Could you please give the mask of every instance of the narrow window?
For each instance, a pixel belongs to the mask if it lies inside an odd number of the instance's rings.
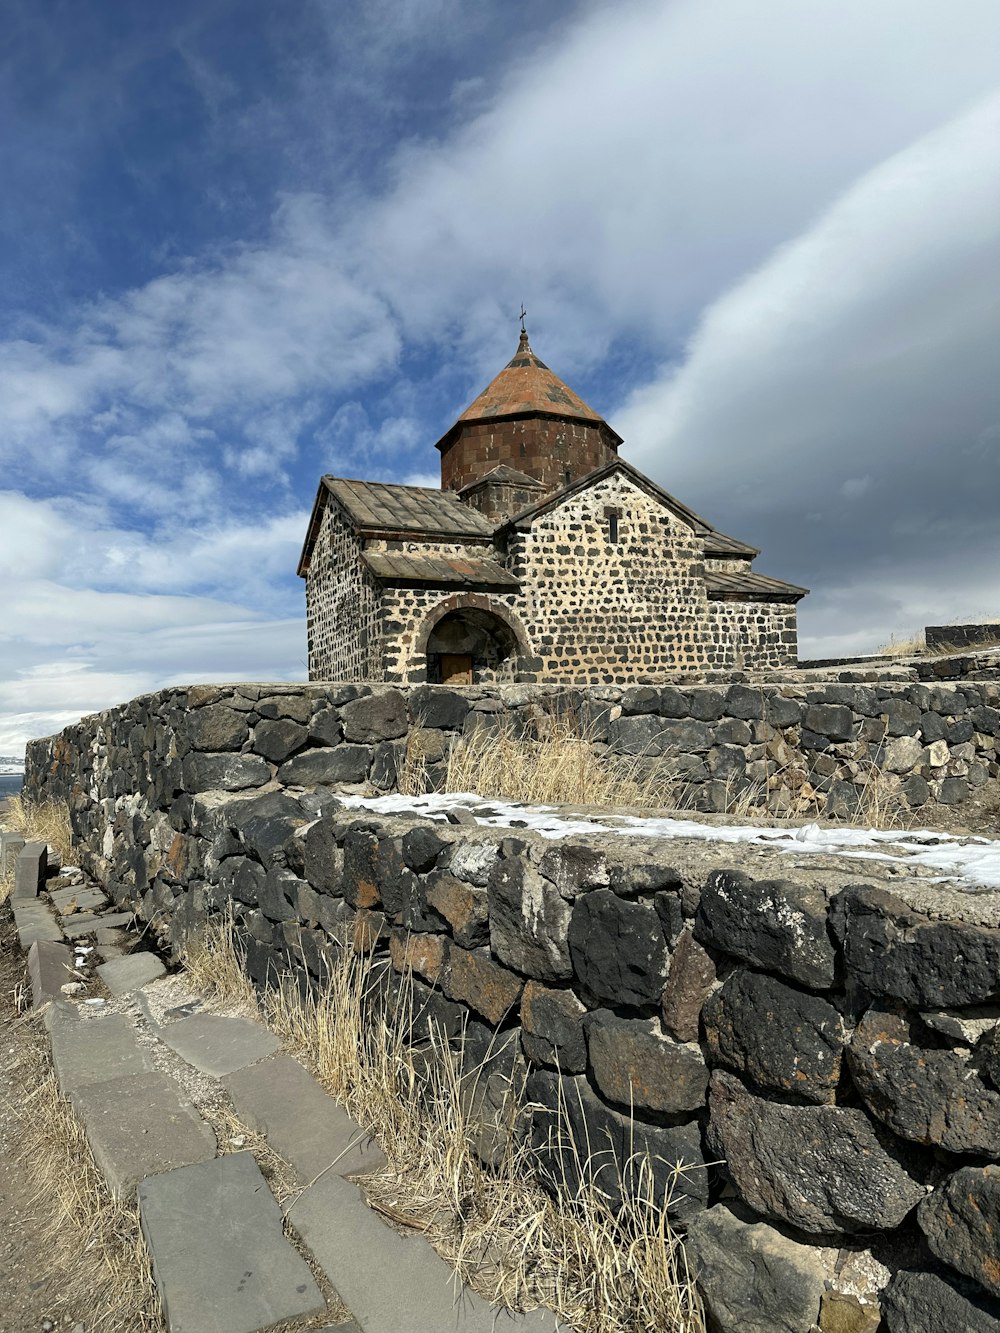
[[[608,541],[610,545],[617,545],[619,540],[619,513],[616,509],[605,509],[605,515],[607,523],[607,527]]]

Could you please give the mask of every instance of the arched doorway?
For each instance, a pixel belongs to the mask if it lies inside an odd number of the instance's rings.
[[[426,646],[427,682],[456,685],[514,679],[519,649],[515,632],[503,619],[487,610],[466,606],[448,612],[435,623],[428,634]]]

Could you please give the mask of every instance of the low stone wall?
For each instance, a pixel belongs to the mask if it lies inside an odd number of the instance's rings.
[[[927,626],[924,631],[927,649],[952,653],[965,649],[976,649],[1000,644],[1000,623],[991,623],[953,625],[949,626]]]
[[[529,726],[552,691],[240,686],[165,691],[90,719],[28,749],[28,797],[69,799],[81,864],[175,946],[210,913],[232,904],[253,977],[261,984],[288,970],[317,982],[343,947],[375,953],[384,1003],[397,1007],[410,972],[420,1028],[431,1019],[452,1036],[465,1029],[467,1060],[486,1064],[477,1103],[486,1157],[502,1124],[502,1093],[522,1081],[534,1109],[530,1130],[543,1172],[573,1180],[579,1164],[549,1138],[555,1108],[562,1104],[578,1142],[591,1144],[598,1183],[613,1201],[643,1160],[666,1189],[716,1326],[722,1330],[873,1330],[1000,1329],[1000,1287],[992,1228],[1000,1222],[1000,892],[967,893],[899,875],[882,863],[813,858],[807,867],[772,850],[589,836],[550,842],[535,835],[345,809],[336,790],[368,783],[391,789],[407,737],[438,764],[451,736],[492,723],[504,708]],[[862,745],[912,757],[940,742],[951,763],[990,764],[996,730],[995,685],[924,686],[590,691],[570,699],[616,753],[680,751],[705,763],[704,787],[719,780],[721,756],[742,755],[745,770],[797,731],[798,753],[850,764],[846,747]],[[970,775],[925,776],[899,758],[904,781],[944,784]]]
[[[679,803],[705,812],[726,812],[738,804],[765,806],[772,815],[824,814],[848,818],[874,794],[915,810],[931,802],[956,806],[1000,774],[1000,684],[995,669],[989,679],[933,684],[912,681],[634,687],[479,686],[459,690],[433,686],[269,685],[196,686],[145,696],[30,746],[27,785],[86,780],[93,800],[137,790],[163,810],[183,791],[250,789],[275,780],[282,785],[331,784],[395,791],[405,759],[419,758],[431,786],[443,781],[448,750],[460,736],[506,722],[530,737],[544,737],[555,715],[569,716],[598,752],[670,778]],[[50,760],[67,746],[76,752],[72,778]]]

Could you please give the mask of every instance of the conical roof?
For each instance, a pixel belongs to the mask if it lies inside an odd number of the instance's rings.
[[[447,434],[446,439],[457,427],[481,421],[538,414],[576,419],[605,427],[615,439],[620,439],[600,416],[541,361],[530,346],[527,332],[522,330],[516,354],[461,415]]]

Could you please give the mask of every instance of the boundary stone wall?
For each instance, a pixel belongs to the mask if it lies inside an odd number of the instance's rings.
[[[925,626],[925,639],[928,650],[947,651],[954,652],[965,649],[976,649],[996,645],[1000,640],[1000,623],[991,623],[942,626]]]
[[[671,1205],[717,1329],[883,1328],[892,1333],[935,1327],[1000,1331],[1000,1289],[992,1227],[1000,1211],[1000,892],[969,894],[906,881],[865,883],[866,863],[812,875],[790,859],[763,873],[748,851],[713,869],[678,863],[675,843],[592,836],[549,842],[533,834],[346,809],[336,796],[347,787],[393,788],[403,745],[414,736],[441,762],[449,737],[492,723],[503,712],[542,725],[541,705],[566,691],[239,685],[166,690],[90,718],[28,748],[27,796],[69,800],[80,864],[175,947],[210,914],[232,905],[252,977],[261,985],[288,971],[316,984],[344,948],[375,953],[384,1004],[398,1007],[404,975],[412,974],[419,1019],[465,1037],[466,1060],[487,1069],[478,1106],[485,1157],[503,1126],[501,1092],[522,1084],[533,1107],[530,1130],[543,1176],[572,1178],[578,1164],[549,1138],[554,1110],[562,1104],[579,1141],[599,1145],[595,1179],[614,1205],[640,1154],[662,1188],[679,1172]],[[576,703],[610,749],[625,753],[677,746],[711,764],[711,753],[751,753],[798,728],[798,751],[849,763],[840,746],[971,747],[987,769],[1000,722],[994,683],[958,685],[747,687],[577,692]],[[896,776],[920,777],[911,763]]]

